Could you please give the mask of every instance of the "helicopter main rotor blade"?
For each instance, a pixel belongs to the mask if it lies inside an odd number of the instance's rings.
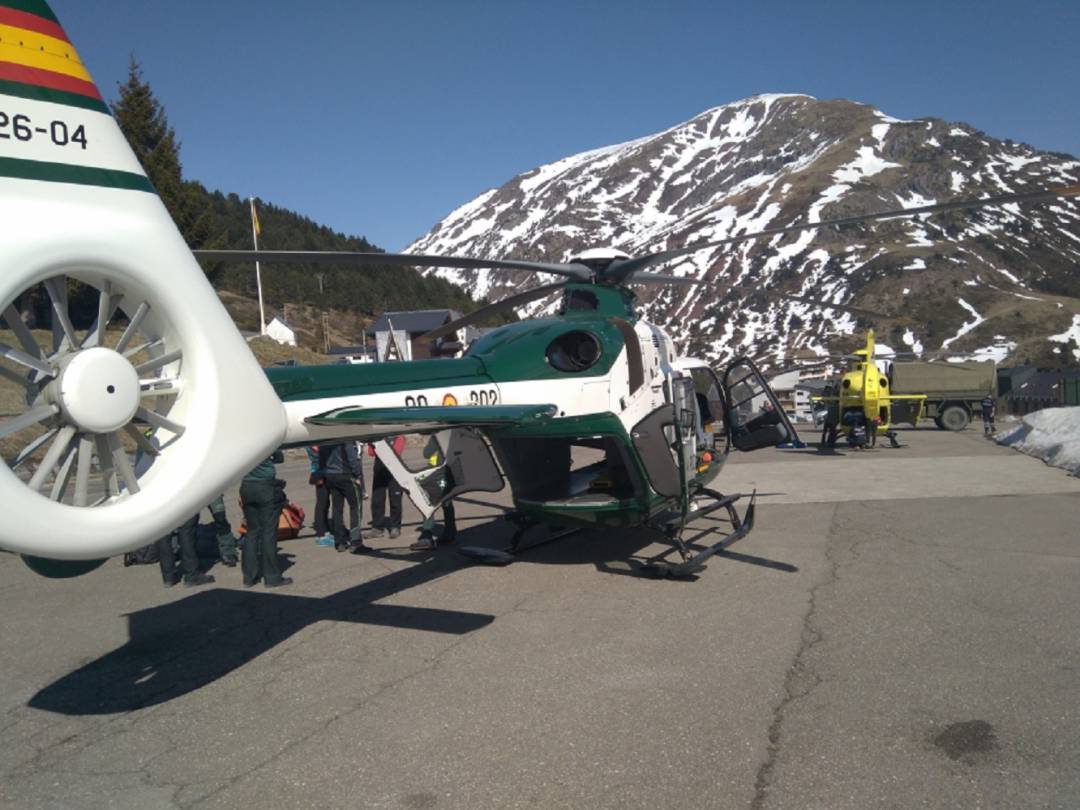
[[[1014,203],[1028,204],[1068,197],[1080,196],[1080,185],[1054,187],[1038,191],[1007,194],[981,198],[971,198],[911,208],[895,209],[854,216],[767,229],[752,233],[738,235],[719,240],[612,262],[603,274],[604,279],[618,283],[624,280],[636,271],[702,250],[733,244],[758,238],[793,233],[821,228],[907,217],[956,210],[962,210]]]
[[[486,260],[466,257],[354,252],[311,251],[196,250],[192,252],[199,261],[286,263],[307,263],[440,267],[450,267],[462,269],[513,269],[558,275],[573,279],[587,280],[592,278],[592,272],[583,265],[571,263],[549,263],[507,259]]]
[[[483,320],[492,315],[500,313],[540,298],[563,288],[567,282],[559,282],[551,284],[540,286],[482,307],[460,318],[443,325],[421,336],[418,340],[433,340],[453,333],[464,327]]]
[[[643,271],[636,271],[626,278],[625,281],[631,283],[677,284],[692,285],[699,285],[707,283],[703,280],[690,277],[674,276],[661,274],[657,274]]]

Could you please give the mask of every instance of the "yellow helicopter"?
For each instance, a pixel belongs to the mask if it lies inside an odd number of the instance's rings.
[[[815,402],[828,403],[824,416],[823,444],[834,445],[839,432],[843,432],[852,446],[861,447],[881,436],[888,438],[893,448],[900,445],[891,426],[891,402],[898,400],[913,400],[917,402],[916,422],[921,416],[926,394],[910,394],[898,395],[891,393],[889,377],[880,370],[874,360],[875,338],[873,329],[867,331],[865,346],[846,356],[848,367],[836,383],[826,389],[826,395],[811,398]]]

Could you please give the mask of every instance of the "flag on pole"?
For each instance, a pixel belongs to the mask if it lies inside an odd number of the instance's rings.
[[[261,226],[256,210],[254,198],[251,198],[251,212],[253,229],[256,236],[261,236]]]

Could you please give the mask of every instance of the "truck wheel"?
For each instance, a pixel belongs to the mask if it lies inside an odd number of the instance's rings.
[[[965,429],[970,421],[970,416],[966,409],[958,405],[950,405],[944,409],[940,417],[941,426],[946,429],[952,431],[961,431]]]
[[[937,428],[942,430],[946,429],[944,425],[941,420],[940,416],[935,416],[933,420]]]

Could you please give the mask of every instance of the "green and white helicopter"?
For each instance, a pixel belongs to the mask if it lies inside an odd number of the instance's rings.
[[[15,447],[0,465],[0,496],[8,517],[0,526],[0,547],[25,555],[37,566],[70,575],[89,570],[104,558],[138,547],[178,526],[276,448],[352,438],[376,442],[379,454],[425,517],[455,494],[511,486],[519,527],[654,527],[675,544],[683,560],[666,571],[684,575],[753,526],[753,495],[743,515],[735,510],[740,494],[723,495],[711,487],[731,447],[747,451],[797,439],[794,429],[752,361],[742,357],[718,375],[701,361],[678,358],[664,330],[639,318],[631,284],[697,282],[650,273],[649,268],[706,248],[815,228],[991,205],[1046,201],[1077,194],[1076,187],[955,202],[777,228],[638,257],[596,250],[562,263],[410,255],[214,252],[191,254],[48,5],[42,0],[0,1],[0,23],[19,30],[0,47],[0,312],[16,346],[0,343],[0,379],[19,406],[0,422],[0,439]],[[483,336],[461,359],[261,370],[197,262],[254,260],[530,270],[563,278],[510,298],[440,329],[446,335],[488,314],[558,292],[564,302],[558,316],[506,325]],[[380,438],[409,433],[437,434],[446,454],[445,466],[414,471]],[[692,552],[680,539],[686,522],[718,508],[728,511],[733,531],[710,547]],[[25,321],[27,301],[51,311],[52,345],[41,347]],[[78,330],[70,316],[69,297],[89,291],[97,305],[94,322]],[[138,463],[131,461],[124,439],[140,448]],[[124,328],[117,343],[106,337],[113,323]]]

